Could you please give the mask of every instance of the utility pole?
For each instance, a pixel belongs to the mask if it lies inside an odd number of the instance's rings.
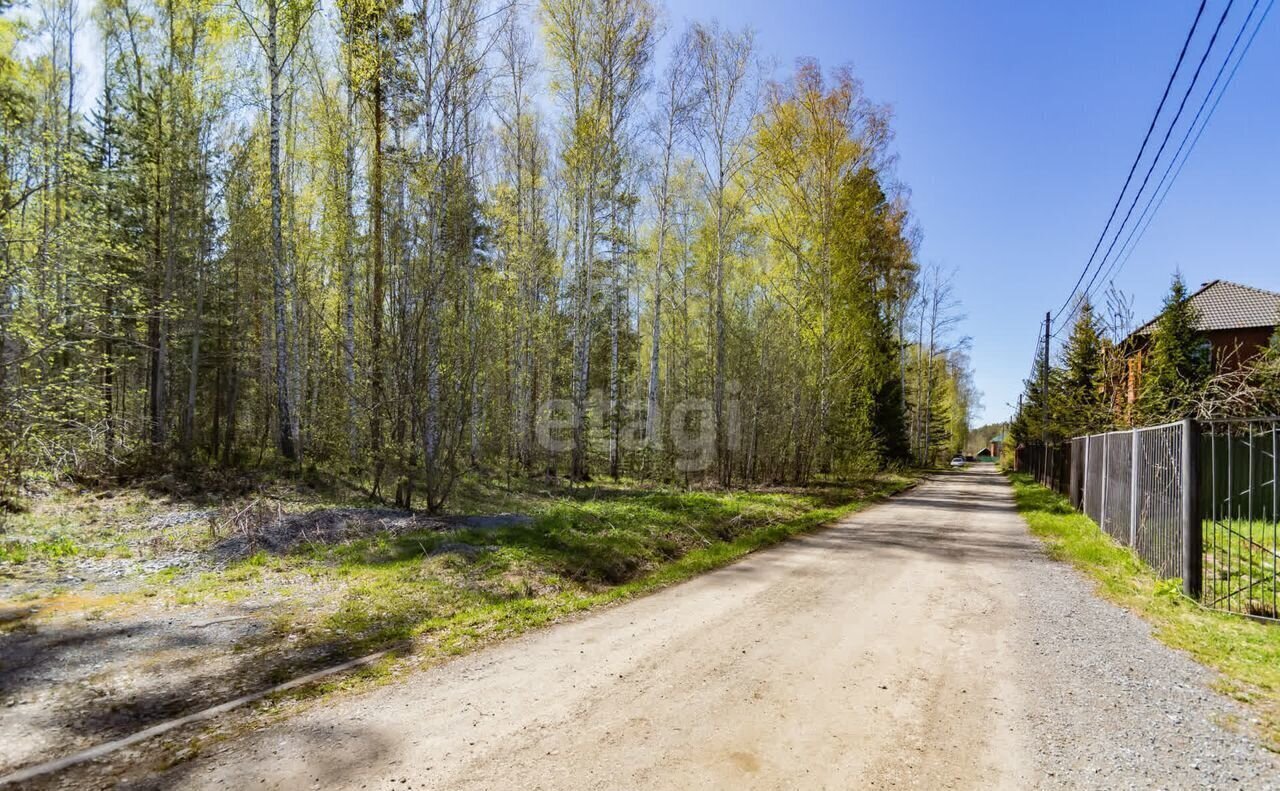
[[[1043,357],[1041,363],[1041,394],[1043,409],[1042,432],[1042,441],[1046,448],[1048,444],[1049,406],[1049,395],[1048,388],[1051,318],[1050,311],[1046,311],[1044,327],[1043,346]]]
[[[1043,356],[1041,364],[1041,394],[1043,410],[1042,429],[1042,447],[1044,456],[1042,468],[1043,484],[1048,481],[1050,456],[1049,447],[1049,418],[1050,412],[1048,383],[1049,385],[1049,363],[1050,343],[1051,311],[1046,311],[1044,328],[1043,349]]]
[[[1014,420],[1021,421],[1024,419],[1023,406],[1023,395],[1021,392],[1018,397],[1017,409],[1014,416]],[[1020,468],[1021,457],[1017,450],[1016,444],[1014,447],[1014,471],[1022,471]],[[1013,420],[1006,423],[1004,435],[1006,444],[1011,440],[1010,431]]]

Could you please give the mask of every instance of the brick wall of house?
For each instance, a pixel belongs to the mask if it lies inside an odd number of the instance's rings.
[[[1213,331],[1205,333],[1212,346],[1213,358],[1216,366],[1221,370],[1236,370],[1257,356],[1268,344],[1275,330],[1274,326],[1255,328]]]
[[[1211,346],[1211,353],[1215,368],[1221,371],[1237,370],[1256,357],[1269,343],[1276,330],[1275,326],[1211,331],[1204,333]],[[1134,347],[1127,357],[1127,378],[1126,397],[1129,406],[1136,402],[1140,385],[1146,346],[1145,340],[1141,345]]]

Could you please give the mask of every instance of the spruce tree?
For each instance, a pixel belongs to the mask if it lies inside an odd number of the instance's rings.
[[[1184,282],[1179,273],[1174,279],[1150,338],[1143,362],[1137,404],[1137,416],[1139,424],[1153,424],[1189,416],[1211,373],[1211,367],[1208,343],[1196,328],[1199,316],[1189,300]]]
[[[1046,428],[1045,417],[1046,389],[1043,382],[1042,371],[1044,353],[1042,347],[1038,347],[1029,376],[1024,382],[1024,399],[1021,406],[1010,426],[1009,435],[1014,444],[1040,443],[1047,432],[1050,442],[1061,439],[1061,432],[1054,418],[1054,398],[1049,398],[1049,420]],[[1057,390],[1056,383],[1060,377],[1060,372],[1051,366],[1049,372],[1049,385],[1047,390],[1050,395]]]
[[[1100,432],[1110,428],[1112,422],[1105,389],[1104,352],[1105,342],[1099,329],[1097,318],[1087,298],[1080,306],[1077,318],[1062,353],[1063,367],[1051,383],[1051,406],[1058,423],[1057,429],[1064,438]]]

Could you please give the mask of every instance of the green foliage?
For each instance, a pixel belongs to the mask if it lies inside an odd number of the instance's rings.
[[[210,470],[264,469],[303,481],[339,473],[376,498],[439,512],[468,472],[590,477],[607,463],[610,474],[681,483],[810,482],[935,457],[961,442],[977,397],[952,321],[925,320],[912,215],[891,163],[889,118],[850,71],[803,61],[783,83],[761,87],[752,35],[693,25],[677,49],[677,105],[660,188],[654,189],[648,109],[659,11],[649,0],[541,4],[543,59],[532,51],[534,22],[520,6],[492,10],[476,0],[399,7],[379,0],[339,0],[331,27],[311,0],[233,3],[102,0],[80,35],[98,35],[102,93],[84,101],[85,49],[66,38],[75,4],[51,0],[44,15],[0,15],[0,510],[10,510],[42,480],[98,482],[165,471],[196,481]],[[692,464],[673,429],[686,411],[714,401],[711,465]],[[548,423],[565,399],[580,422],[567,450]],[[637,406],[652,390],[657,436],[634,441]]]
[[[1006,423],[1001,422],[981,425],[973,429],[969,432],[966,444],[966,453],[976,453],[985,448],[991,440],[1006,431]]]
[[[0,160],[8,163],[17,152],[10,149],[10,144],[19,140],[16,134],[22,123],[28,120],[33,107],[34,99],[30,92],[30,81],[23,63],[13,56],[17,43],[25,32],[23,22],[8,12],[14,5],[13,0],[0,0],[0,127],[5,133],[0,139]],[[0,204],[0,210],[6,214],[15,207],[9,204],[12,199],[12,186],[8,180],[12,174],[8,167],[0,170],[0,193],[5,199],[5,203]]]
[[[34,559],[53,560],[79,555],[81,550],[74,540],[66,536],[57,536],[34,541],[6,540],[0,543],[0,563],[22,564]]]
[[[1106,344],[1091,304],[1086,299],[1079,307],[1076,319],[1062,353],[1062,366],[1055,370],[1051,382],[1051,411],[1055,422],[1054,435],[1065,439],[1105,431],[1112,427],[1105,366]]]
[[[1252,389],[1256,399],[1254,414],[1273,415],[1280,414],[1280,329],[1271,338],[1269,343],[1258,358],[1253,363],[1249,372],[1247,385]]]
[[[1212,371],[1208,341],[1196,330],[1197,314],[1189,301],[1185,285],[1180,275],[1175,275],[1163,308],[1151,333],[1143,362],[1137,406],[1138,422],[1152,424],[1191,416]]]
[[[1055,404],[1054,392],[1059,373],[1051,364],[1048,373],[1048,387],[1045,386],[1045,378],[1042,372],[1045,358],[1043,344],[1038,344],[1031,372],[1024,382],[1024,391],[1020,410],[1016,411],[1009,428],[1010,447],[1031,443],[1037,443],[1046,438],[1051,442],[1059,441],[1065,438],[1055,418],[1054,408]]]

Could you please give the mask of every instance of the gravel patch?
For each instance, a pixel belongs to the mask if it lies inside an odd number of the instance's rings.
[[[149,607],[99,618],[88,613],[73,613],[46,620],[19,621],[17,627],[0,634],[0,772],[69,752],[133,732],[152,723],[198,709],[242,691],[260,686],[273,656],[232,649],[267,632],[271,607],[246,601],[236,605],[219,604],[206,607],[170,608]]]
[[[1249,733],[1255,723],[1248,709],[1211,689],[1215,673],[1151,637],[1149,624],[1134,614],[1097,597],[1091,582],[1070,566],[1043,557],[1025,565],[1024,605],[1016,622],[1017,638],[1011,641],[1019,658],[1019,685],[1027,695],[1026,716],[1041,787],[1083,789],[1194,788],[1233,789],[1280,789],[1280,761]]]
[[[217,518],[218,513],[217,509],[205,509],[203,510],[177,510],[154,515],[148,519],[145,526],[150,530],[160,530],[190,525],[194,523],[205,522]]]

